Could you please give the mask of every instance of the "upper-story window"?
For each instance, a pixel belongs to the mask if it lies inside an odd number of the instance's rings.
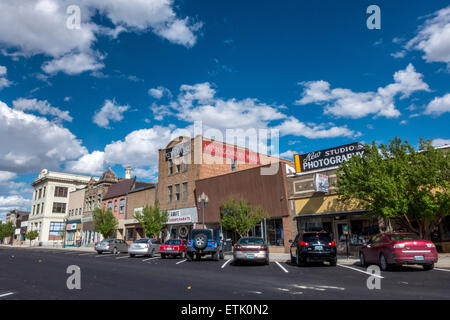
[[[43,190],[43,196],[45,199],[46,191],[46,187],[44,187]]]
[[[175,186],[175,193],[176,201],[179,201],[180,199],[180,186],[181,185],[177,184]]]
[[[39,189],[38,197],[40,200],[42,192],[42,188]]]
[[[169,175],[172,175],[173,173],[173,164],[172,160],[169,160]]]
[[[114,200],[114,212],[117,212],[117,200]]]
[[[181,164],[177,164],[176,167],[176,171],[178,174],[181,170]]]
[[[236,161],[235,159],[231,159],[231,172],[235,172],[236,170]]]
[[[169,186],[168,189],[168,203],[171,203],[172,201],[172,197],[173,197],[172,193],[173,189],[172,191],[172,186]]]
[[[112,201],[109,201],[107,206],[108,210],[108,211],[112,211]]]
[[[121,199],[120,202],[120,213],[124,213],[125,204],[125,200],[123,199]]]
[[[67,197],[68,192],[68,188],[66,187],[57,187],[59,186],[55,187],[55,191],[54,196],[57,197]]]
[[[183,186],[183,201],[187,201],[188,193],[188,184],[187,182],[182,184]]]
[[[52,212],[55,213],[65,213],[66,211],[66,203],[61,203],[55,202],[54,201],[53,206]]]

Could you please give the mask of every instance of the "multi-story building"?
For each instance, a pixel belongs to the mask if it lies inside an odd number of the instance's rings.
[[[102,207],[102,201],[108,190],[111,185],[116,184],[119,180],[114,171],[108,168],[102,175],[98,181],[92,177],[90,180],[85,191],[83,208],[84,208],[81,220],[82,224],[82,244],[86,246],[91,246],[97,241],[101,240],[101,235],[94,230],[94,225],[92,215],[94,210]],[[130,175],[130,169],[126,168],[126,175]]]
[[[54,244],[56,241],[61,242],[62,238],[62,233],[64,226],[64,220],[68,212],[67,208],[70,192],[86,186],[90,180],[90,177],[73,174],[48,171],[47,169],[43,169],[35,181],[31,184],[34,188],[31,212],[29,216],[27,231],[34,230],[38,230],[39,234],[37,241],[43,244]]]
[[[197,199],[199,195],[195,191],[195,181],[197,180],[261,166],[273,163],[278,165],[280,162],[293,164],[289,161],[255,152],[243,147],[206,138],[201,135],[194,138],[180,137],[173,140],[163,149],[159,149],[159,163],[157,199],[162,210],[168,210],[169,215],[166,238],[173,237],[187,237],[191,229],[199,223],[197,211]]]
[[[87,187],[79,189],[69,193],[68,212],[66,217],[65,230],[65,246],[81,246],[81,231],[82,225],[81,221],[83,210],[85,195]]]
[[[16,223],[15,227],[16,227],[14,234],[13,244],[15,245],[20,244],[24,244],[25,240],[25,236],[28,223],[29,212],[14,210],[12,211],[15,213],[16,219]]]

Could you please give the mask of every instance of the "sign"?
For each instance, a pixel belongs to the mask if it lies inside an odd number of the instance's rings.
[[[198,208],[195,207],[191,208],[186,208],[175,210],[169,210],[168,213],[168,219],[167,224],[188,224],[192,223],[197,222],[197,209]]]
[[[67,224],[66,229],[66,230],[70,231],[78,229],[77,228],[77,224],[75,223],[73,224]]]
[[[324,193],[328,192],[329,188],[329,180],[327,175],[319,174],[315,174],[314,177],[314,190],[317,192],[324,192]]]
[[[176,145],[171,148],[166,149],[166,153],[165,157],[166,161],[167,161],[171,159],[181,157],[191,152],[191,142],[189,141],[187,142],[181,143]]]
[[[28,225],[28,221],[22,221],[20,225],[22,227],[27,227]]]
[[[16,228],[18,229],[15,229],[15,235],[20,235],[21,228],[20,230],[20,228]]]
[[[343,224],[342,229],[344,235],[348,235],[348,225],[344,225]]]
[[[354,143],[337,147],[318,151],[305,154],[299,155],[300,165],[300,171],[297,171],[297,164],[296,167],[296,171],[299,172],[303,172],[321,169],[330,167],[334,167],[339,165],[344,162],[348,161],[352,156],[357,155],[362,156],[364,153],[364,145],[359,142]]]
[[[250,152],[243,149],[239,149],[235,147],[231,147],[227,146],[223,143],[216,143],[207,141],[203,141],[203,153],[210,154],[210,155],[233,159],[247,163],[260,164],[260,159],[258,153]]]

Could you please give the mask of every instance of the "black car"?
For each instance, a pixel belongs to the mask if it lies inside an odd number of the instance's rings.
[[[298,235],[293,242],[291,241],[290,251],[291,263],[302,266],[309,262],[322,261],[320,262],[328,261],[331,266],[336,266],[337,260],[335,242],[331,238],[330,234],[325,232],[306,232]]]
[[[207,255],[211,255],[212,259],[216,261],[224,258],[223,248],[219,232],[212,229],[192,229],[191,232],[186,255],[188,261],[193,260],[195,254],[196,260],[200,260],[202,256]]]

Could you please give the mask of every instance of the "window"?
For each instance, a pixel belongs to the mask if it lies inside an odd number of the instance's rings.
[[[35,205],[33,205],[32,208],[32,215],[36,214],[35,213]]]
[[[76,208],[75,211],[75,215],[78,215],[78,208]]]
[[[37,207],[37,214],[41,213],[40,212],[40,204],[38,204]]]
[[[173,164],[172,160],[169,160],[169,175],[172,175],[173,173]]]
[[[79,208],[79,211],[78,211],[81,216],[82,213],[82,208]]]
[[[171,203],[172,201],[172,186],[169,186],[168,189],[168,203]]]
[[[109,201],[107,206],[108,210],[108,211],[112,211],[112,201]]]
[[[236,161],[235,159],[231,159],[231,172],[235,172],[236,170]]]
[[[178,174],[181,170],[181,165],[179,164],[177,165],[176,166],[176,171]]]
[[[50,222],[49,236],[53,236],[51,240],[55,239],[56,240],[59,236],[59,238],[62,237],[61,232],[64,228],[64,222]]]
[[[41,208],[41,213],[43,213],[44,209],[44,203],[42,203]]]
[[[38,197],[40,200],[41,197],[42,189],[39,189],[39,193]]]
[[[55,187],[55,191],[54,196],[57,197],[67,197],[68,189],[67,187]]]
[[[126,200],[122,199],[120,201],[120,213],[124,213],[125,201]]]
[[[117,200],[114,200],[114,212],[117,212]]]
[[[129,229],[125,229],[127,230],[126,237],[127,240],[132,241],[134,237],[134,229],[130,228],[127,228]]]
[[[188,193],[188,183],[186,182],[187,183],[183,183],[183,201],[187,201]]]
[[[179,201],[180,199],[180,185],[178,184],[176,185],[175,186],[175,191],[176,201]]]
[[[65,213],[66,211],[66,203],[60,203],[54,202],[53,204],[53,208],[52,212],[55,213]]]
[[[45,197],[46,193],[46,187],[44,187],[43,192],[43,197]]]
[[[282,219],[280,218],[276,218],[274,219],[267,219],[266,221],[267,227],[266,225],[267,231],[267,240],[270,245],[275,246],[282,246],[284,245],[283,232],[283,228]]]

